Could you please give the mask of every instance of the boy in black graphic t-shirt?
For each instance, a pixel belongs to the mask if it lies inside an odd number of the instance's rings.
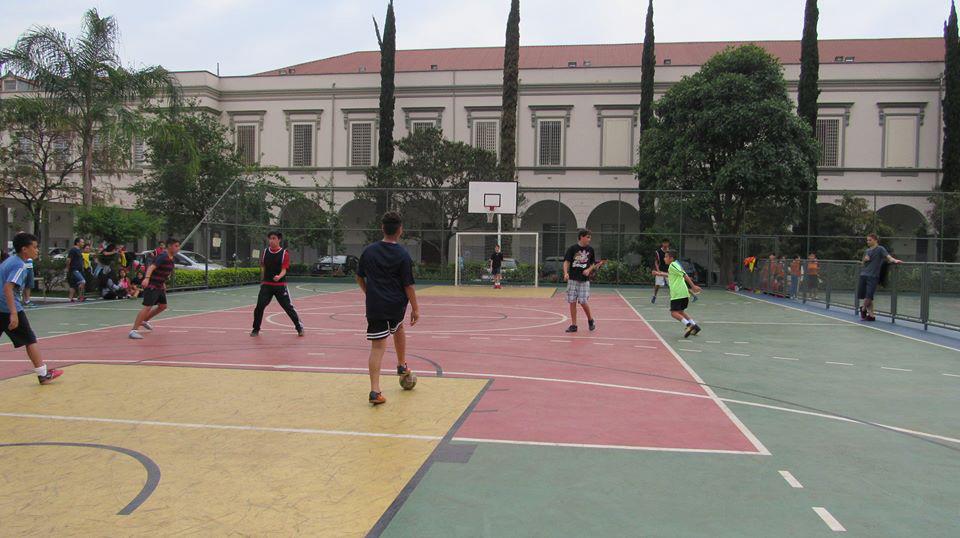
[[[597,327],[588,304],[590,293],[590,276],[601,264],[597,262],[594,249],[590,246],[591,234],[590,230],[583,229],[578,232],[578,243],[568,248],[565,254],[563,267],[564,279],[568,282],[567,293],[567,299],[570,309],[571,325],[567,328],[566,333],[577,332],[577,304],[579,303],[587,317],[589,330],[593,331]]]
[[[366,296],[367,338],[372,343],[369,359],[369,372],[371,383],[369,402],[375,406],[386,402],[381,390],[379,382],[382,361],[388,336],[393,335],[398,361],[397,371],[401,379],[411,374],[405,359],[406,343],[403,321],[408,302],[413,306],[409,325],[414,326],[420,317],[415,290],[411,259],[406,249],[397,243],[403,231],[401,216],[395,212],[387,212],[383,217],[381,223],[384,236],[382,240],[366,247],[361,256],[356,276],[357,283]]]
[[[495,252],[491,255],[489,268],[494,280],[494,289],[501,289],[501,274],[502,264],[504,257],[501,251],[501,247],[499,244],[495,246]]]

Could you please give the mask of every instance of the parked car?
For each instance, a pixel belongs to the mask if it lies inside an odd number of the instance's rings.
[[[206,257],[198,253],[191,251],[182,250],[178,252],[174,260],[176,270],[197,270],[202,271],[207,269],[212,270],[225,269],[223,265],[207,261]],[[153,262],[154,255],[154,250],[139,252],[137,256],[138,261],[146,266]]]
[[[65,259],[68,251],[66,248],[58,247],[52,247],[48,249],[48,255],[52,260],[56,260]]]
[[[562,272],[564,258],[561,256],[551,256],[545,258],[544,262],[541,267],[541,276],[548,277],[555,275],[560,275]]]
[[[313,275],[341,273],[342,274],[355,274],[359,266],[359,258],[352,255],[339,255],[337,256],[324,256],[316,263],[311,271]]]

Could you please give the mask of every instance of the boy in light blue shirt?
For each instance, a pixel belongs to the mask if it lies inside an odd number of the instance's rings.
[[[62,370],[48,369],[41,356],[37,344],[37,339],[29,324],[21,300],[21,293],[25,285],[28,271],[26,261],[31,260],[38,255],[38,239],[32,234],[20,232],[13,239],[14,254],[0,265],[0,280],[3,286],[3,296],[0,300],[0,330],[10,338],[15,348],[26,347],[26,352],[33,365],[40,384],[46,384],[63,374]]]

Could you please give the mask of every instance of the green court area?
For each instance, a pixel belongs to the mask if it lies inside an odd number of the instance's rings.
[[[960,339],[955,346],[925,339],[921,332],[897,334],[888,323],[865,324],[783,306],[756,297],[707,289],[688,311],[704,327],[700,335],[684,340],[681,325],[669,317],[667,294],[651,305],[649,288],[595,289],[597,332],[581,334],[563,350],[550,354],[536,372],[524,372],[526,378],[574,378],[609,350],[625,343],[603,340],[605,328],[653,326],[656,338],[629,344],[628,358],[607,371],[632,376],[619,385],[613,380],[593,384],[620,396],[627,389],[645,390],[664,376],[649,369],[648,354],[664,346],[679,356],[770,452],[753,454],[661,449],[458,440],[455,432],[441,444],[371,530],[370,535],[423,537],[478,536],[828,536],[843,530],[856,537],[960,536]],[[130,301],[41,308],[28,312],[40,336],[127,324],[138,304]],[[171,294],[169,318],[253,306],[256,287]],[[422,353],[442,366],[458,347],[482,353],[493,342],[463,330],[423,331],[409,340],[410,353]],[[299,284],[290,288],[294,297],[323,302],[323,293],[354,294],[350,285]],[[665,410],[637,403],[608,410],[619,417],[644,416],[656,420]],[[564,323],[525,336],[562,339]],[[521,408],[525,398],[549,401],[550,393],[530,390],[516,401]],[[562,293],[549,302],[551,313],[567,315]],[[598,308],[615,299],[629,305],[614,312]],[[481,403],[467,414],[504,412]],[[425,296],[421,314],[428,320],[432,303]],[[575,413],[569,416],[569,429],[583,423]],[[44,341],[62,347],[70,335]],[[665,419],[662,428],[685,427]],[[496,378],[487,391],[503,390]],[[465,323],[457,313],[449,323]],[[341,337],[362,340],[360,333]],[[637,381],[638,375],[651,381],[649,385]],[[350,295],[349,305],[363,300]]]

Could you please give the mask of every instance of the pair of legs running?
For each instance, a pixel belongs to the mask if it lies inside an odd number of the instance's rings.
[[[142,339],[143,337],[138,332],[141,326],[148,331],[152,331],[153,328],[149,321],[167,309],[167,303],[160,303],[153,306],[144,306],[138,313],[134,323],[133,328],[129,335],[130,339]]]
[[[388,336],[375,339],[371,339],[371,349],[368,362],[368,366],[371,385],[369,400],[374,406],[387,402],[384,396],[383,398],[380,382],[381,370],[383,357],[386,351]],[[405,331],[401,322],[394,329],[388,325],[388,330],[392,330],[394,345],[397,357],[397,367],[398,375],[402,377],[408,375],[410,371],[406,363],[406,344]]]

